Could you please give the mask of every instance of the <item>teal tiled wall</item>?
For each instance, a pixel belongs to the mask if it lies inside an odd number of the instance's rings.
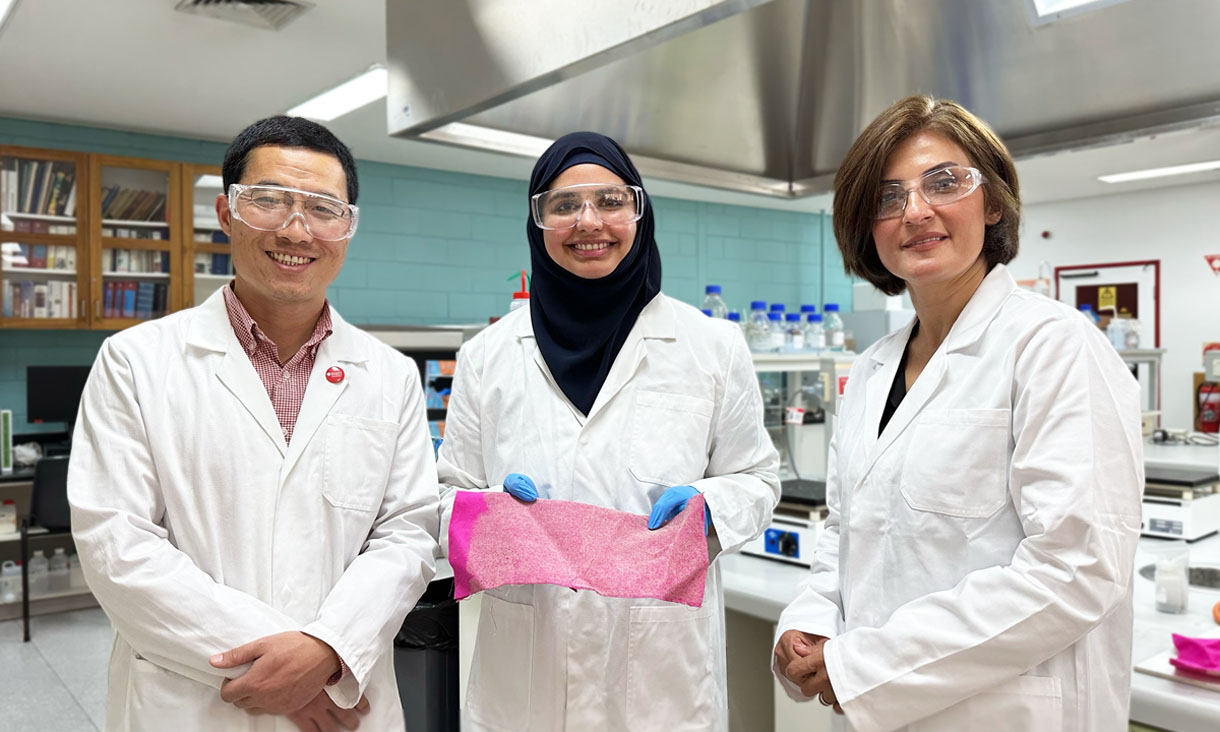
[[[359,324],[424,324],[486,322],[487,316],[506,313],[514,285],[505,279],[530,262],[524,234],[526,183],[522,181],[363,161],[359,162],[361,223],[342,270],[327,295],[346,319]],[[835,302],[851,308],[851,280],[844,274],[827,216],[663,198],[654,199],[663,268],[663,289],[667,294],[696,305],[702,300],[704,283],[721,284],[730,307],[745,310],[751,298],[789,304]],[[68,125],[0,118],[0,144],[52,148],[220,165],[226,145],[220,143]],[[0,331],[0,408],[13,408],[16,432],[37,431],[43,427],[25,423],[25,369],[27,365],[91,363],[104,332]]]

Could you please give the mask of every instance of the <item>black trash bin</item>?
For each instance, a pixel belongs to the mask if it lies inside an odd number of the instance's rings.
[[[452,578],[432,582],[418,603],[408,614],[394,642],[394,664],[407,732],[460,732],[458,636],[459,618],[458,604],[453,598],[453,582]]]

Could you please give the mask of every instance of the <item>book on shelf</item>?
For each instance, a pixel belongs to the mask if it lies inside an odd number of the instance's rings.
[[[76,283],[68,281],[37,282],[4,278],[0,282],[0,314],[7,318],[75,318],[77,313],[76,300]]]
[[[75,212],[75,165],[69,162],[19,159],[13,158],[0,172],[0,185],[5,193],[0,203],[6,212],[55,216],[73,216]]]
[[[165,220],[165,210],[168,198],[165,193],[126,188],[118,184],[103,187],[102,215],[103,219],[114,220],[152,222],[161,222]]]
[[[124,281],[122,284],[122,297],[120,317],[127,318],[134,318],[135,314],[136,296],[138,283],[135,281]]]
[[[135,317],[141,319],[148,319],[152,317],[155,291],[155,284],[150,281],[142,281],[137,283],[135,299]]]
[[[2,197],[0,197],[0,209],[6,212],[18,212],[18,185],[17,166],[19,162],[17,158],[2,158],[0,162],[0,189],[2,189]]]
[[[29,267],[33,269],[47,269],[47,245],[32,245],[30,248]]]

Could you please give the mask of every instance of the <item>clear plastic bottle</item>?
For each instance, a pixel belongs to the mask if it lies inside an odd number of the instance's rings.
[[[802,316],[798,313],[788,313],[785,317],[785,339],[784,350],[791,352],[801,352],[805,350],[804,333],[804,328],[801,321]]]
[[[768,350],[773,352],[783,350],[785,339],[785,332],[784,325],[780,312],[773,309],[768,314],[769,325],[770,343]]]
[[[49,563],[48,590],[53,593],[69,590],[70,580],[68,558],[63,547],[55,548]]]
[[[727,320],[742,329],[744,335],[748,336],[745,329],[745,325],[741,319],[741,314],[737,311],[730,311],[727,316]]]
[[[700,308],[711,311],[711,317],[722,319],[727,318],[729,310],[726,303],[721,296],[721,285],[707,285],[705,289],[706,297]]]
[[[825,317],[824,330],[828,349],[832,351],[844,351],[844,324],[839,315],[839,306],[835,303],[826,303],[824,307]]]
[[[18,531],[16,502],[12,499],[6,499],[0,506],[0,534],[12,534]]]
[[[763,352],[771,350],[770,324],[767,313],[765,301],[752,301],[750,319],[746,325],[747,343],[752,351]]]
[[[21,600],[21,562],[5,561],[0,567],[0,603],[13,603]]]
[[[29,589],[31,598],[47,594],[49,587],[49,562],[42,549],[35,551],[29,563],[28,577]]]
[[[529,302],[529,293],[519,291],[513,293],[513,298],[510,305],[510,313],[521,308],[528,306]]]
[[[805,331],[805,347],[807,351],[814,352],[818,352],[826,350],[826,337],[823,325],[823,318],[822,314],[812,313],[808,316]]]

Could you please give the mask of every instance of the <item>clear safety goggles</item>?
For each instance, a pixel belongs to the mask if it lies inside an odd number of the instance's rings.
[[[932,206],[937,206],[952,203],[969,195],[985,182],[980,171],[972,167],[952,166],[931,171],[917,178],[900,182],[890,182],[882,185],[880,189],[876,219],[880,220],[894,218],[903,215],[912,191],[917,192],[926,203]]]
[[[603,225],[621,225],[633,223],[641,218],[644,204],[644,191],[636,185],[591,183],[566,186],[539,193],[531,197],[531,210],[534,222],[539,228],[547,230],[564,230],[574,228],[584,215],[586,209],[590,210]]]
[[[268,185],[245,185],[236,183],[230,185],[228,193],[229,206],[235,217],[252,228],[263,231],[282,231],[296,217],[300,218],[307,233],[313,238],[324,241],[338,241],[351,238],[357,229],[358,207],[325,195],[292,188]]]

